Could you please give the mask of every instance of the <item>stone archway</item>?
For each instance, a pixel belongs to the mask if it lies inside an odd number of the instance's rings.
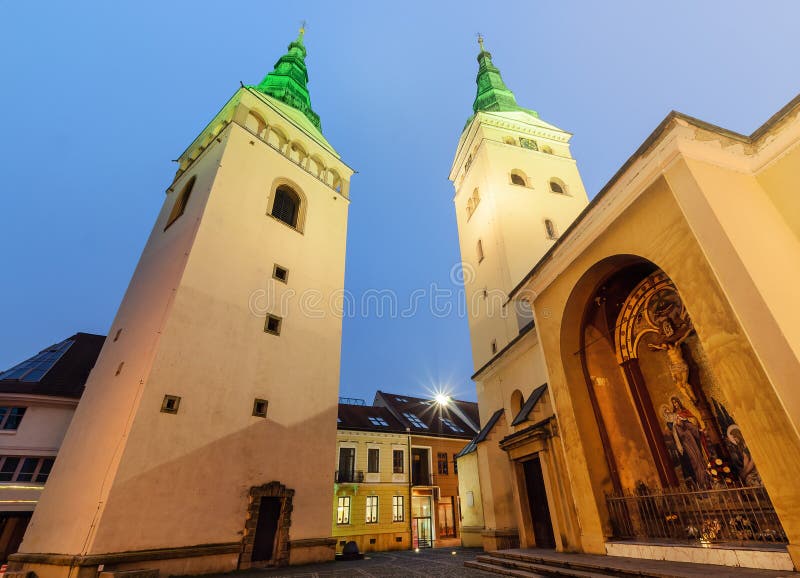
[[[249,500],[239,564],[239,570],[255,567],[278,566],[284,566],[289,564],[289,531],[291,524],[291,514],[293,507],[293,498],[295,491],[288,488],[276,481],[264,485],[251,487],[249,494]],[[267,537],[271,542],[267,550],[270,555],[265,559],[258,555],[260,550],[257,540],[257,534],[264,536],[264,532],[271,532]],[[265,516],[273,514],[277,510],[276,518],[265,525]]]

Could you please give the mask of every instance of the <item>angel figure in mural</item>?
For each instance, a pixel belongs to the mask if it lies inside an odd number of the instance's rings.
[[[654,351],[665,351],[668,357],[670,373],[679,392],[696,404],[697,397],[688,381],[689,368],[683,356],[681,345],[689,336],[693,328],[686,312],[682,307],[679,297],[672,291],[662,291],[653,298],[649,306],[652,320],[658,329],[658,336],[653,343],[648,344],[648,348]]]
[[[726,445],[731,458],[731,464],[734,470],[738,475],[742,483],[747,486],[761,486],[762,482],[748,448],[744,440],[741,430],[738,425],[733,424],[728,427]]]
[[[672,434],[679,453],[686,461],[696,485],[701,488],[707,488],[710,484],[706,467],[709,455],[708,446],[705,434],[697,417],[689,410],[685,406],[679,397],[674,396],[669,399],[672,407],[662,406],[663,415]]]

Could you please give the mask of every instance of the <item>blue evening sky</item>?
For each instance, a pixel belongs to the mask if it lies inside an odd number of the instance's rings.
[[[242,82],[258,83],[295,36],[300,20],[308,20],[306,39],[312,104],[321,117],[325,135],[357,173],[352,180],[347,259],[346,288],[358,297],[369,289],[392,289],[405,304],[415,290],[432,285],[457,291],[449,271],[460,260],[448,170],[474,97],[478,30],[521,105],[538,110],[543,119],[573,133],[572,148],[591,198],[672,108],[745,134],[751,132],[800,91],[798,71],[800,4],[787,1],[577,2],[378,2],[169,1],[111,2],[0,2],[2,70],[0,105],[4,113],[0,218],[3,282],[0,291],[0,370],[77,331],[107,333],[175,170],[173,162]],[[342,350],[341,394],[371,399],[376,388],[411,394],[446,385],[462,398],[475,399],[467,321],[454,313],[441,319],[424,307],[410,318],[346,318]]]

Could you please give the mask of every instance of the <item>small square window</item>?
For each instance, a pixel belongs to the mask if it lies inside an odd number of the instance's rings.
[[[279,336],[282,322],[282,319],[279,317],[268,313],[264,331]]]
[[[376,538],[370,538],[370,539],[369,543],[372,544],[376,544]]]
[[[263,399],[256,398],[254,401],[252,415],[256,417],[267,418],[268,401]]]
[[[288,276],[289,270],[275,263],[273,271],[273,278],[284,283],[288,283]]]
[[[165,395],[162,404],[161,408],[161,412],[174,414],[178,413],[181,397],[172,395]]]
[[[396,542],[401,543],[403,540],[403,538],[401,537],[397,537],[395,538]]]

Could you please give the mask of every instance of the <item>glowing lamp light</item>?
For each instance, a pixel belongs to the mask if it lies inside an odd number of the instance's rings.
[[[419,548],[415,548],[415,553],[419,553],[420,549],[419,551]]]

